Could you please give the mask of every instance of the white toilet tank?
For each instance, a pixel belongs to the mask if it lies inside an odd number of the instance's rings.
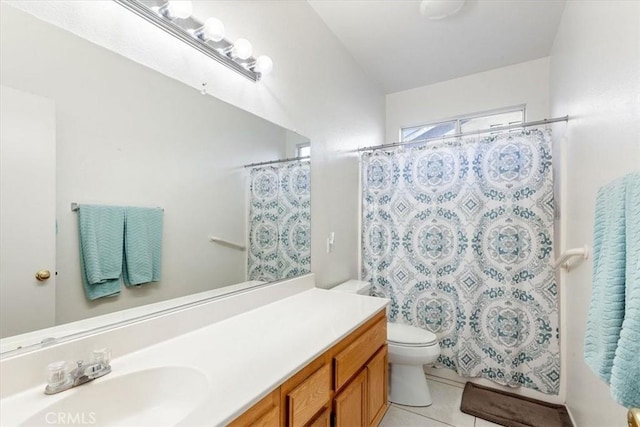
[[[371,286],[369,282],[358,280],[350,280],[337,285],[330,290],[348,293],[353,293],[363,295],[368,295],[371,288]]]

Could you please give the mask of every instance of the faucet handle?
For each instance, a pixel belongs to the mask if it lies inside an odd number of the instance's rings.
[[[62,388],[70,382],[69,374],[66,369],[66,361],[58,361],[52,363],[48,365],[47,372],[47,389],[54,390]]]
[[[108,348],[103,348],[99,349],[93,350],[92,355],[92,360],[94,363],[98,363],[104,366],[108,366],[110,365],[111,355],[111,350]]]

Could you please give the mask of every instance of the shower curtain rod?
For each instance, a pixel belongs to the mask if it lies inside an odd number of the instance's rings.
[[[305,160],[310,159],[310,156],[302,156],[300,157],[288,158],[270,161],[261,162],[248,164],[244,165],[244,169],[245,168],[260,166],[279,163],[283,163],[297,161]]]
[[[558,122],[569,120],[569,116],[565,114],[565,116],[554,118],[528,122],[479,130],[459,133],[453,135],[428,138],[415,141],[397,142],[373,146],[363,147],[356,150],[357,152],[370,151],[395,147],[419,144],[431,141],[439,141],[448,139],[480,134],[482,133],[495,132],[512,129],[543,125]]]

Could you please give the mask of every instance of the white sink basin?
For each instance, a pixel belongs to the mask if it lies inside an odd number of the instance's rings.
[[[109,378],[113,373],[60,394],[61,398],[22,423],[25,426],[45,426],[49,425],[82,426],[92,425],[97,426],[173,426],[189,415],[200,403],[206,395],[209,385],[206,376],[196,369],[185,367],[161,367],[131,373],[117,377]]]

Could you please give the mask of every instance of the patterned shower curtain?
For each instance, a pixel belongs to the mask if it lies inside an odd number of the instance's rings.
[[[252,168],[250,176],[249,229],[248,280],[274,281],[310,272],[310,162],[297,162],[278,165]]]
[[[552,239],[554,212],[550,134],[539,129],[478,139],[367,153],[362,155],[363,190],[363,277],[372,283],[372,294],[392,299],[389,314],[390,321],[409,324],[431,331],[438,336],[442,353],[435,366],[452,369],[467,377],[483,377],[508,386],[523,386],[551,394],[558,394],[560,370],[559,362],[557,288],[553,268],[553,250]]]

